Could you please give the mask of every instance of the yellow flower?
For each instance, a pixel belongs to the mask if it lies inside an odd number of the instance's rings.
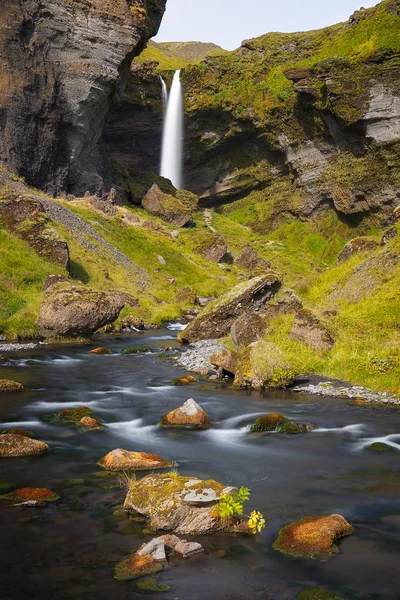
[[[260,533],[265,526],[265,519],[264,519],[262,514],[258,511],[253,511],[250,516],[248,522],[249,527],[252,531],[253,534]]]

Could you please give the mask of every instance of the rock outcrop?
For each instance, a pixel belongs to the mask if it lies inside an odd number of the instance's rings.
[[[206,429],[212,426],[212,422],[208,415],[193,399],[189,399],[180,407],[167,414],[162,420],[161,423],[162,427],[171,428],[200,429]]]
[[[246,310],[256,310],[262,308],[274,295],[281,285],[279,278],[276,274],[271,271],[268,273],[254,278],[238,285],[218,299],[210,303],[188,326],[177,338],[183,342],[192,342],[200,340],[219,339],[229,332],[233,322]]]
[[[229,374],[234,375],[237,369],[239,360],[239,355],[235,352],[227,348],[223,348],[215,354],[210,357],[210,362],[215,366],[225,372]]]
[[[157,184],[154,184],[147,193],[142,202],[143,208],[149,213],[160,218],[169,223],[178,227],[183,227],[189,223],[192,219],[192,211],[183,202],[171,195],[161,191]]]
[[[41,441],[28,438],[24,436],[13,434],[0,435],[0,458],[14,458],[18,457],[40,455],[48,451],[49,449],[48,445]]]
[[[21,383],[10,380],[4,379],[0,379],[0,393],[11,393],[22,392],[24,391],[24,387]]]
[[[309,346],[315,350],[318,351],[330,350],[333,346],[335,341],[329,330],[320,322],[319,318],[310,311],[306,309],[301,309],[296,315],[294,319],[290,335],[294,339]]]
[[[212,480],[204,481],[195,478],[179,476],[174,474],[166,474],[164,475],[149,475],[137,481],[132,482],[124,503],[124,510],[129,513],[139,514],[148,518],[151,529],[158,530],[172,531],[177,534],[190,535],[211,533],[219,530],[243,532],[248,534],[249,530],[247,523],[241,519],[228,520],[219,518],[217,508],[221,495],[231,493],[234,488],[224,486]]]
[[[262,338],[268,327],[265,317],[262,316],[256,313],[246,312],[233,322],[231,329],[231,333],[232,339],[237,349],[242,350],[251,344]]]
[[[3,7],[0,28],[1,79],[0,104],[0,158],[13,170],[26,177],[28,183],[53,193],[68,191],[83,193],[87,190],[98,193],[106,187],[108,166],[104,144],[98,144],[105,119],[111,104],[124,88],[132,57],[140,52],[148,38],[156,33],[165,8],[165,0],[115,0],[111,2],[103,0],[45,0],[39,3],[31,0],[22,3],[18,0],[8,0]]]
[[[347,243],[339,255],[337,259],[337,263],[338,265],[344,262],[349,259],[353,255],[361,252],[370,251],[378,248],[379,244],[374,239],[364,237],[354,238],[354,239]]]
[[[78,286],[67,283],[57,283],[46,290],[38,315],[37,324],[39,335],[45,338],[56,338],[60,337],[67,338],[81,337],[86,338],[91,337],[93,333],[103,326],[115,321],[127,301],[123,294],[116,292],[98,292],[82,286]]]
[[[122,449],[117,449],[112,451],[102,458],[98,463],[99,465],[108,470],[115,471],[145,471],[165,468],[171,465],[171,463],[165,459],[157,455],[141,452],[133,452]]]

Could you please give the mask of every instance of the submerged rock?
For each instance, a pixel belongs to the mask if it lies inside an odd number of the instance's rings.
[[[143,452],[132,452],[122,449],[117,449],[110,452],[99,461],[98,464],[108,470],[117,471],[135,471],[137,470],[142,471],[160,469],[171,466],[171,463],[167,460],[155,454],[151,454]]]
[[[24,503],[29,502],[33,502],[37,505],[42,505],[47,503],[56,501],[60,499],[59,495],[47,489],[43,488],[29,488],[27,487],[18,489],[10,493],[0,496],[1,499],[16,502]]]
[[[0,435],[0,458],[17,457],[40,455],[48,451],[49,447],[46,443],[38,440],[34,440],[24,436],[13,434]]]
[[[8,393],[23,392],[24,390],[24,386],[20,383],[10,380],[4,379],[0,379],[0,392]]]
[[[191,429],[206,429],[212,426],[212,422],[207,414],[193,399],[189,399],[180,407],[167,414],[163,419],[161,423],[162,427],[182,428]]]
[[[316,429],[316,425],[309,423],[305,423],[289,421],[285,421],[285,422],[278,425],[277,431],[278,433],[291,434],[291,435],[305,433]]]
[[[393,453],[400,452],[400,450],[397,448],[389,444],[387,444],[383,442],[374,442],[366,447],[367,450],[371,451],[384,453],[389,452]]]
[[[302,308],[296,315],[294,319],[290,335],[294,339],[309,346],[317,351],[331,350],[335,342],[334,338],[330,332],[311,311]]]
[[[156,183],[153,185],[142,200],[142,206],[148,213],[158,217],[171,224],[178,227],[183,227],[189,223],[192,219],[192,212],[190,208],[180,200],[169,194],[162,192]]]
[[[114,578],[120,581],[133,580],[147,575],[151,575],[163,570],[163,568],[161,564],[153,560],[151,556],[141,556],[137,554],[134,554],[117,565],[114,570]]]
[[[189,535],[211,533],[219,530],[249,533],[247,522],[242,519],[221,519],[218,514],[217,507],[222,494],[230,493],[233,488],[224,486],[212,480],[204,481],[195,478],[180,476],[173,473],[149,475],[137,481],[132,481],[124,504],[124,510],[130,513],[137,513],[148,518],[151,529],[158,530],[172,531],[177,534]],[[191,496],[193,492],[199,498],[203,497],[203,502],[192,503]],[[209,497],[207,502],[203,496]],[[189,501],[186,500],[189,495]]]
[[[278,536],[273,545],[274,549],[293,556],[308,556],[316,558],[323,558],[331,555],[339,551],[336,542],[343,537],[353,533],[354,529],[346,520],[343,516],[334,513],[333,515],[315,518],[306,518],[298,522],[290,524],[279,531]]]
[[[83,418],[88,417],[92,414],[92,410],[89,407],[84,406],[80,407],[62,410],[57,413],[57,417],[65,423],[79,424]]]
[[[177,379],[172,382],[172,385],[177,386],[184,386],[192,384],[197,382],[196,378],[190,375],[186,375],[188,376],[183,376]]]
[[[106,355],[111,354],[111,351],[107,348],[103,347],[99,347],[88,352],[88,354],[102,355]]]
[[[229,332],[233,322],[247,309],[257,309],[263,307],[268,300],[274,295],[281,285],[280,281],[276,274],[271,271],[268,273],[251,279],[236,286],[216,300],[212,302],[190,323],[186,329],[179,334],[178,340],[182,342],[192,342],[200,340],[208,340],[220,338]]]

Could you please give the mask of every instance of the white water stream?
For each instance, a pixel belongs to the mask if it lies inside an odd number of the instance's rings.
[[[161,169],[160,175],[171,181],[174,186],[178,189],[182,189],[182,171],[183,149],[183,99],[182,88],[180,80],[180,69],[174,75],[171,89],[168,100],[164,121],[162,146]],[[163,80],[163,100],[167,94],[164,89],[165,83]]]

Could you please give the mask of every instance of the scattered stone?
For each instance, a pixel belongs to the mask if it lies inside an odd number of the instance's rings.
[[[394,239],[398,236],[398,232],[396,227],[393,226],[385,231],[382,237],[380,242],[381,246],[384,246]]]
[[[173,232],[172,230],[170,234],[173,240],[174,238],[175,240],[179,239],[179,231],[175,230],[173,230]]]
[[[296,392],[311,394],[324,397],[337,397],[351,399],[351,404],[359,406],[373,406],[373,404],[378,404],[382,406],[389,405],[400,406],[400,397],[384,392],[373,392],[367,388],[360,386],[336,385],[329,381],[313,385],[314,384],[297,385],[291,389]]]
[[[383,442],[374,442],[366,447],[367,450],[371,451],[384,453],[389,452],[393,453],[400,452],[400,450],[397,448],[389,444],[387,444]]]
[[[256,251],[252,248],[250,246],[246,246],[238,257],[235,258],[234,262],[235,264],[248,270],[254,275],[257,275],[266,272],[271,268],[271,264],[264,259],[260,257]]]
[[[86,429],[92,430],[101,428],[105,427],[96,419],[91,417],[83,417],[80,421],[80,425]]]
[[[302,300],[290,289],[280,290],[268,305],[266,306],[264,315],[268,322],[276,316],[296,313],[303,308]]]
[[[263,337],[268,327],[267,323],[264,317],[256,313],[249,312],[245,312],[233,322],[231,329],[231,333],[232,339],[237,349],[242,350],[251,344]]]
[[[227,488],[213,480],[203,481],[196,478],[180,476],[173,474],[153,474],[133,482],[130,487],[124,503],[124,510],[129,513],[139,514],[149,519],[149,527],[153,530],[171,531],[175,534],[191,535],[211,533],[218,530],[249,533],[250,531],[246,521],[240,518],[230,519],[224,519],[220,518],[216,509],[222,494],[228,493],[233,488]],[[210,488],[215,491],[217,500],[206,504],[194,505],[183,500],[193,490],[199,495]]]
[[[182,540],[176,545],[174,550],[176,554],[181,556],[183,558],[189,558],[197,554],[204,552],[204,548],[199,543],[195,542],[189,542]]]
[[[20,383],[10,380],[4,379],[0,379],[0,393],[10,393],[23,392],[24,390],[24,386]]]
[[[212,297],[197,297],[195,301],[196,304],[203,308],[207,306],[207,305],[216,298]]]
[[[157,562],[163,562],[167,560],[164,540],[160,537],[161,538],[155,538],[149,542],[143,545],[136,553],[140,556],[151,556],[152,559]]]
[[[59,500],[60,496],[53,492],[47,489],[43,488],[29,488],[27,487],[18,489],[10,493],[0,496],[1,499],[16,502],[26,503],[27,502],[33,502],[37,505],[43,505],[49,502],[53,502]]]
[[[329,330],[319,321],[318,317],[308,310],[302,308],[296,315],[292,327],[290,335],[295,340],[305,344],[317,351],[331,350],[335,342],[335,341]]]
[[[157,184],[153,184],[142,201],[142,206],[148,213],[158,217],[169,223],[178,227],[183,227],[192,221],[192,211],[180,200],[169,194],[167,194],[161,191]]]
[[[207,240],[203,239],[201,245],[197,248],[197,252],[203,256],[207,261],[215,263],[220,263],[224,258],[227,252],[228,248],[227,243],[225,239],[222,235],[215,233],[209,234],[209,235]]]
[[[272,413],[259,417],[251,424],[250,429],[253,432],[269,432],[277,430],[278,426],[288,421],[288,419],[279,413]]]
[[[17,457],[40,455],[48,451],[49,449],[47,444],[38,440],[34,440],[24,436],[13,434],[0,435],[0,458]]]
[[[161,256],[159,255],[157,258],[159,263],[163,265],[166,265],[167,264],[165,259]]]
[[[180,407],[172,411],[164,417],[161,423],[161,427],[168,427],[192,429],[206,429],[212,426],[212,421],[202,408],[193,399],[189,399]]]
[[[105,355],[111,354],[111,351],[107,348],[103,347],[99,347],[88,352],[88,354]]]
[[[186,370],[205,375],[216,374],[216,370],[210,361],[210,357],[220,351],[221,346],[216,340],[205,340],[193,343],[188,347],[187,351],[175,357],[176,364]]]
[[[307,556],[315,558],[323,558],[331,555],[339,551],[336,542],[343,537],[351,534],[355,531],[342,515],[334,514],[333,515],[315,518],[313,517],[304,519],[299,522],[293,523],[281,529],[276,540],[273,545],[274,549],[293,556]]]
[[[227,348],[221,348],[218,352],[210,357],[210,362],[217,367],[230,374],[231,375],[235,375],[238,365],[239,359],[239,355],[235,352]]]
[[[108,470],[115,471],[141,471],[161,469],[171,466],[171,463],[165,459],[155,454],[151,454],[143,452],[132,452],[122,449],[117,449],[112,451],[102,458],[98,463],[99,465]]]
[[[15,435],[19,435],[25,437],[31,438],[35,438],[36,436],[33,432],[28,430],[22,429],[17,429],[11,428],[0,432],[0,435],[10,434]]]
[[[346,261],[352,256],[357,253],[376,249],[379,245],[378,241],[365,237],[359,237],[353,239],[347,243],[339,255],[336,264],[339,265]]]
[[[233,322],[247,309],[255,310],[264,306],[267,301],[274,295],[281,285],[278,277],[271,270],[269,273],[252,279],[238,285],[207,306],[186,329],[179,334],[178,340],[182,342],[192,342],[200,340],[208,340],[222,337],[229,332]]]
[[[171,385],[176,386],[184,386],[196,383],[198,379],[190,375],[186,375],[188,376],[183,376],[178,379],[174,380],[171,384]]]

